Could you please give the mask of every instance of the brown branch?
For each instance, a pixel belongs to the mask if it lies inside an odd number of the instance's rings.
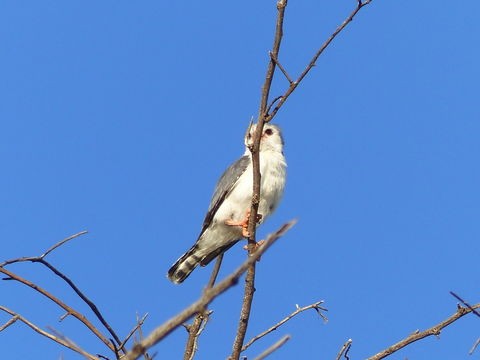
[[[456,313],[451,316],[445,320],[434,326],[426,330],[421,332],[417,330],[409,336],[377,354],[373,356],[366,359],[367,360],[377,360],[382,359],[405,347],[414,342],[433,335],[437,336],[440,335],[441,330],[456,321],[460,318],[472,312],[476,309],[480,308],[480,302],[479,304],[474,305],[469,308],[465,307],[458,307]]]
[[[97,307],[87,296],[83,294],[77,286],[65,275],[44,259],[49,254],[56,249],[67,242],[89,232],[83,231],[62,240],[51,247],[41,255],[36,257],[24,257],[6,261],[0,265],[1,267],[19,262],[25,262],[27,261],[35,263],[40,263],[45,266],[68,284],[81,299],[85,302],[115,340],[117,345],[121,345],[121,341],[115,332],[103,316]],[[123,346],[118,346],[125,354],[126,350]],[[66,314],[61,317],[61,320],[70,314],[68,311]]]
[[[269,52],[269,54],[274,62],[275,62],[276,66],[281,70],[283,74],[286,78],[287,80],[290,84],[293,83],[293,82],[288,74],[284,68],[280,63],[275,55],[271,52]]]
[[[291,337],[290,335],[286,335],[283,337],[278,341],[259,355],[253,360],[261,360],[265,358],[272,353],[285,344]]]
[[[280,109],[291,94],[294,91],[304,78],[316,64],[316,62],[325,49],[326,49],[335,38],[353,19],[360,10],[365,6],[369,4],[373,0],[367,0],[363,1],[359,0],[357,6],[353,11],[344,21],[332,34],[319,49],[312,58],[310,62],[304,70],[295,81],[291,83],[289,87],[271,113],[268,114],[264,113],[265,122],[268,122],[272,120],[278,111]]]
[[[189,334],[187,341],[186,346],[184,353],[184,360],[191,360],[194,356],[198,347],[198,338],[206,325],[207,321],[208,323],[209,315],[213,312],[205,310],[204,312],[198,313],[195,317],[191,325],[185,325],[186,329]],[[206,288],[210,288],[213,287],[219,272],[223,258],[223,254],[218,256],[209,281]]]
[[[241,351],[244,351],[256,341],[268,334],[274,331],[298,314],[306,310],[311,309],[315,309],[320,316],[325,320],[327,319],[319,310],[328,311],[327,309],[320,306],[318,306],[324,302],[323,300],[310,305],[300,308],[297,305],[297,310],[296,310],[285,318],[274,325],[268,329],[258,335],[254,337],[242,347]]]
[[[348,339],[343,345],[336,357],[336,360],[340,360],[343,354],[345,358],[348,359],[348,351],[350,350],[352,342],[352,339]]]
[[[45,253],[40,256],[40,258],[44,258],[46,256],[51,252],[60,246],[69,241],[84,234],[88,233],[88,231],[82,231],[63,240],[54,245],[45,252]]]
[[[125,345],[131,337],[143,324],[145,320],[148,316],[148,313],[147,313],[140,319],[137,318],[137,324],[129,333],[123,341],[119,346],[119,348],[124,348]]]
[[[35,284],[1,267],[0,266],[0,271],[9,277],[5,279],[11,280],[12,279],[20,282],[30,287],[41,294],[48,298],[54,302],[62,308],[68,313],[76,318],[80,321],[100,339],[111,351],[115,352],[115,347],[111,344],[109,340],[102,335],[99,330],[95,328],[93,324],[83,315],[72,308],[42,288]]]
[[[265,112],[268,99],[275,69],[276,64],[274,59],[277,59],[278,57],[280,46],[283,35],[283,26],[285,9],[289,0],[279,0],[277,3],[277,18],[276,27],[273,45],[270,54],[270,61],[267,68],[266,76],[264,84],[262,88],[262,92],[260,106],[259,115],[259,120],[265,117],[266,113]]]
[[[76,345],[69,341],[67,341],[57,336],[51,334],[41,329],[32,323],[22,316],[9,309],[5,307],[0,305],[0,310],[1,310],[13,316],[9,322],[14,323],[17,319],[21,321],[38,333],[78,353],[89,359],[94,360],[98,360],[100,359],[88,353],[80,348]],[[3,326],[0,330],[4,330],[7,326]]]
[[[284,15],[288,0],[279,0],[277,3],[277,18],[275,34],[270,60],[267,70],[266,76],[262,91],[259,116],[254,136],[253,145],[250,149],[252,157],[253,175],[253,184],[252,201],[249,222],[248,231],[250,235],[248,239],[248,247],[249,257],[255,251],[256,243],[255,239],[256,235],[256,222],[261,193],[260,195],[260,159],[259,155],[261,134],[263,133],[267,104],[276,64],[273,58],[278,58],[278,55],[283,34],[283,27]],[[230,359],[234,360],[238,360],[240,355],[248,325],[255,288],[255,262],[252,262],[248,269],[245,279],[244,293],[240,317]]]
[[[252,256],[248,257],[246,261],[232,273],[214,287],[205,289],[201,297],[195,302],[189,306],[180,313],[155,329],[144,339],[133,347],[131,351],[124,356],[121,360],[134,360],[141,356],[144,352],[164,338],[181,325],[192,316],[202,311],[217,297],[238,282],[238,278],[249,268],[252,263],[255,263],[270,246],[296,223],[296,219],[285,224],[274,233],[268,236],[265,242],[261,244]]]

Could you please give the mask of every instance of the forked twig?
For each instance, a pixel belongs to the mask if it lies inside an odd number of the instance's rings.
[[[274,325],[260,334],[255,336],[242,347],[242,352],[244,351],[255,342],[266,335],[274,331],[298,314],[309,309],[315,309],[319,315],[326,321],[326,317],[319,310],[329,311],[325,308],[319,305],[325,302],[322,300],[310,305],[300,308],[299,307],[293,312],[285,318]]]
[[[68,284],[79,297],[85,302],[115,340],[117,345],[121,345],[121,341],[115,332],[103,316],[95,304],[84,294],[80,290],[74,283],[73,281],[60,271],[44,259],[49,254],[53,251],[67,242],[89,232],[87,231],[83,231],[64,239],[55,244],[41,255],[36,257],[24,257],[5,261],[4,263],[0,264],[0,268],[14,263],[30,261],[28,262],[39,263],[45,266]],[[61,320],[72,313],[68,312],[60,318]],[[125,348],[122,346],[118,347],[123,350],[121,351],[126,352]]]
[[[313,56],[310,62],[296,80],[292,82],[286,92],[282,96],[281,100],[277,104],[270,114],[264,113],[265,122],[271,121],[275,116],[278,111],[283,105],[288,98],[305,77],[316,64],[316,62],[325,49],[326,49],[335,38],[353,19],[362,8],[370,3],[373,0],[368,0],[364,1],[358,0],[357,6],[352,12],[336,30],[330,36]]]
[[[115,351],[115,347],[111,343],[86,317],[68,305],[63,302],[47,291],[37,285],[10,271],[1,267],[0,268],[0,272],[8,276],[7,280],[15,280],[24,284],[30,287],[41,294],[48,298],[64,309],[67,313],[76,318],[81,322],[101,340],[104,344],[108,346],[111,351]]]

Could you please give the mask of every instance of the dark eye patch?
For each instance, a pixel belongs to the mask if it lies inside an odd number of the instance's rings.
[[[270,136],[271,135],[273,134],[273,130],[271,129],[266,129],[265,132],[265,134]]]

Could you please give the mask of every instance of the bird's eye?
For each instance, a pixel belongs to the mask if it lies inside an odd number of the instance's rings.
[[[270,136],[271,135],[273,134],[273,130],[271,129],[266,129],[265,132],[265,134]]]

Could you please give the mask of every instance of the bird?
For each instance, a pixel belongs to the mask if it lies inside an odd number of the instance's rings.
[[[198,238],[194,245],[172,265],[167,274],[168,279],[177,284],[182,283],[198,265],[206,266],[215,258],[226,251],[243,238],[249,238],[248,227],[253,189],[253,163],[250,148],[253,144],[254,136],[257,124],[250,124],[244,137],[245,151],[243,155],[226,169],[216,184],[213,195]],[[264,126],[260,141],[259,155],[261,179],[259,208],[258,206],[257,226],[265,221],[276,209],[283,195],[286,179],[286,162],[283,152],[284,142],[281,130],[277,125],[267,123]]]

